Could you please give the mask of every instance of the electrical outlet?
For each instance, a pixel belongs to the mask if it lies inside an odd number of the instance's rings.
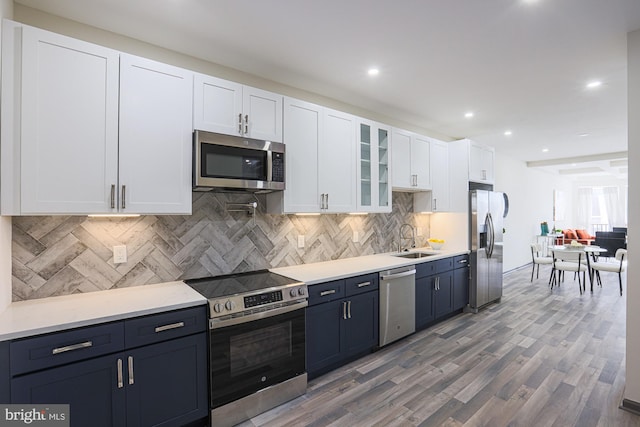
[[[423,234],[422,227],[416,227],[416,235],[418,236],[422,236]]]
[[[353,231],[352,240],[353,243],[358,243],[359,241],[359,235],[358,231]]]
[[[305,247],[305,236],[303,235],[298,235],[298,248],[302,248],[301,249]]]
[[[118,264],[127,262],[127,254],[126,245],[120,245],[116,246],[113,246],[113,254],[114,264]]]

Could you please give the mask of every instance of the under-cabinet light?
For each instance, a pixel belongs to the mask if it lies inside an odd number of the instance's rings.
[[[321,214],[319,213],[297,213],[294,215],[299,216],[318,216]]]
[[[139,214],[88,214],[90,215],[86,215],[90,218],[129,218],[138,217],[141,215]]]
[[[366,212],[353,212],[348,214],[350,215],[359,216],[357,215],[365,216],[369,214]]]

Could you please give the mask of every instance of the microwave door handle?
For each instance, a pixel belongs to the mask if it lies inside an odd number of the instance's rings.
[[[266,158],[267,164],[267,169],[266,173],[267,177],[267,182],[272,182],[273,178],[273,168],[272,151],[268,149]]]

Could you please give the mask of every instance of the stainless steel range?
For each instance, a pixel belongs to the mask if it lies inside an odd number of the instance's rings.
[[[217,426],[232,426],[301,395],[306,392],[307,380],[305,360],[305,309],[307,302],[307,288],[304,283],[264,270],[184,281],[190,286],[208,299],[209,306],[210,354],[210,392],[211,424]]]

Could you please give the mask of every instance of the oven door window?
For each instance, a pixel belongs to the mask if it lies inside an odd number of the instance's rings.
[[[203,143],[201,146],[202,153],[201,158],[201,173],[202,177],[254,180],[263,181],[267,180],[267,151],[233,147]]]
[[[211,393],[212,409],[253,393],[261,389],[286,380],[305,372],[305,310],[301,309],[289,313],[210,331],[211,341]]]

